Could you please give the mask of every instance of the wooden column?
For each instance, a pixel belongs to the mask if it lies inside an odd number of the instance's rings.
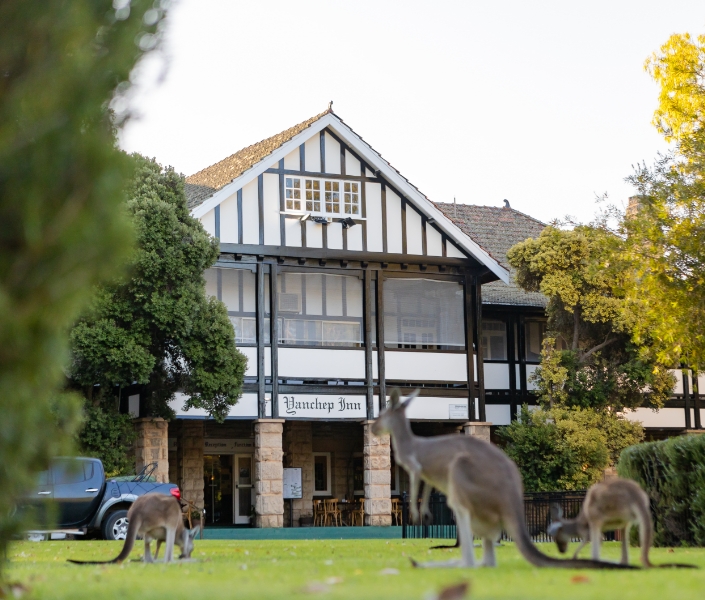
[[[481,281],[479,277],[475,276],[474,280],[475,300],[475,340],[477,356],[478,403],[479,404],[478,417],[480,422],[486,422],[485,398],[484,375],[483,359],[481,338],[482,332],[482,302]]]
[[[384,279],[383,272],[381,269],[378,273],[376,289],[377,301],[376,319],[377,335],[378,371],[379,407],[380,412],[386,406],[386,385],[384,332]]]
[[[694,425],[695,429],[703,429],[700,415],[700,396],[699,391],[698,372],[693,368],[693,393],[694,421]]]
[[[271,355],[271,396],[272,418],[278,418],[278,344],[279,334],[278,311],[278,266],[275,262],[270,265],[270,333]]]
[[[689,369],[682,369],[681,372],[683,389],[685,417],[685,429],[688,430],[692,429],[691,415],[690,411],[691,407],[690,397],[689,382]]]
[[[506,323],[507,331],[507,354],[509,369],[510,399],[510,418],[512,422],[517,419],[517,389],[516,366],[516,347],[515,330],[516,314],[510,314],[507,319]]]
[[[257,340],[257,371],[258,393],[258,417],[261,419],[266,417],[265,386],[265,355],[264,336],[265,332],[264,323],[264,290],[265,266],[263,262],[257,263],[256,284],[256,318]]]
[[[374,393],[372,359],[373,359],[371,333],[372,331],[372,310],[371,283],[371,271],[368,266],[364,271],[364,337],[365,359],[365,378],[367,405],[367,419],[374,419],[373,397]]]
[[[475,421],[476,417],[475,404],[476,391],[475,378],[474,353],[475,336],[474,331],[474,310],[473,306],[474,286],[474,277],[466,273],[464,284],[465,316],[465,333],[467,353],[467,374],[468,396],[468,421]]]

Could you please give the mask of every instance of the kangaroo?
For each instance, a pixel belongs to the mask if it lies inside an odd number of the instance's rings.
[[[162,543],[166,542],[164,561],[168,563],[173,560],[174,544],[178,545],[181,549],[181,559],[188,559],[193,551],[195,536],[199,533],[200,527],[189,530],[184,527],[182,514],[178,501],[173,497],[155,493],[151,493],[140,497],[133,503],[128,512],[128,528],[124,545],[121,552],[115,559],[107,561],[82,561],[69,559],[69,562],[80,564],[102,564],[121,563],[126,560],[133,548],[138,535],[143,536],[145,545],[144,561],[151,564],[156,560]],[[157,540],[155,555],[151,555],[151,540]]]
[[[556,505],[552,506],[552,521],[546,532],[554,538],[560,553],[566,553],[571,538],[576,537],[582,539],[572,558],[577,558],[578,554],[587,543],[591,540],[592,560],[599,560],[603,531],[622,530],[622,547],[621,564],[628,565],[629,532],[633,524],[638,525],[641,551],[641,562],[645,569],[656,566],[649,561],[649,553],[653,538],[653,529],[648,496],[637,483],[631,480],[615,478],[611,480],[595,484],[588,490],[580,512],[575,519],[562,519],[562,509]],[[671,563],[660,567],[694,567],[694,565],[675,564]]]
[[[524,558],[534,566],[545,567],[610,569],[635,567],[591,560],[571,559],[563,560],[543,555],[531,541],[526,529],[523,501],[523,486],[518,468],[500,449],[486,441],[473,437],[454,434],[427,438],[415,436],[406,417],[406,409],[415,394],[401,404],[397,388],[391,391],[391,402],[372,426],[372,433],[377,436],[390,434],[396,460],[410,475],[410,504],[413,518],[418,521],[419,512],[416,507],[420,482],[425,481],[427,490],[433,487],[446,494],[449,506],[455,513],[462,555],[460,560],[424,563],[411,562],[418,567],[475,567],[473,533],[482,538],[483,554],[482,566],[496,566],[495,543],[500,537],[502,528],[506,529]],[[422,508],[424,515],[428,509],[425,504]]]

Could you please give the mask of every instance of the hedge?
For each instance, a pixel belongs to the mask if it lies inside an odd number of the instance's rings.
[[[636,480],[650,495],[655,528],[654,546],[673,546],[687,544],[705,546],[705,435],[689,435],[656,442],[640,444],[628,447],[622,451],[617,468],[619,476]]]

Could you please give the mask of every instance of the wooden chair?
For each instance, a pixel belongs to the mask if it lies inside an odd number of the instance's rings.
[[[342,526],[342,515],[340,510],[338,507],[338,498],[333,498],[331,499],[324,499],[325,521],[326,524],[335,524],[335,526]]]
[[[402,512],[400,499],[396,498],[391,499],[392,505],[392,521],[397,525],[401,525],[402,517]]]
[[[325,526],[326,520],[326,515],[324,501],[322,500],[313,500],[313,508],[314,522],[314,526]]]
[[[359,526],[364,526],[364,501],[354,502],[351,513],[350,522],[351,526],[357,526],[359,521]]]

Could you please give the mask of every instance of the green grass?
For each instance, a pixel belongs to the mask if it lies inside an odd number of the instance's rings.
[[[12,546],[6,573],[9,580],[22,582],[31,589],[30,598],[103,600],[109,598],[168,599],[276,599],[313,596],[361,600],[370,598],[397,599],[426,599],[445,586],[467,580],[471,582],[471,598],[496,599],[549,599],[614,598],[629,600],[703,598],[705,587],[705,549],[677,548],[674,553],[662,548],[651,551],[653,563],[684,562],[700,565],[700,570],[659,569],[631,572],[535,569],[521,558],[512,544],[505,544],[497,549],[499,567],[495,569],[414,570],[410,565],[408,556],[421,560],[443,560],[459,554],[457,550],[428,551],[431,540],[214,541],[197,541],[193,557],[195,562],[169,565],[132,562],[122,565],[80,566],[67,563],[66,558],[102,560],[114,557],[119,551],[120,543],[99,541],[18,542]],[[615,561],[620,556],[618,543],[605,543],[604,557]],[[551,544],[541,544],[542,551],[557,554]],[[140,558],[142,545],[133,549],[133,558]],[[577,574],[587,576],[587,581],[573,580]],[[630,555],[636,561],[638,549],[633,548]]]

